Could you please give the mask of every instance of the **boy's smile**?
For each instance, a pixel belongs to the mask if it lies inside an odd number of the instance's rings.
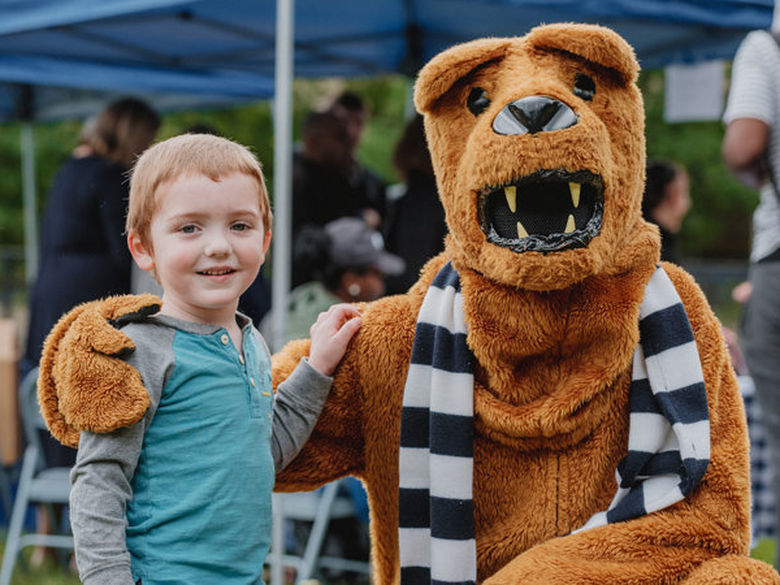
[[[164,291],[162,313],[188,320],[227,326],[233,323],[239,297],[254,280],[263,262],[270,239],[270,233],[264,233],[257,183],[253,177],[239,173],[233,173],[215,181],[204,175],[183,175],[159,187],[156,196],[159,206],[150,224],[150,246],[145,246],[133,233],[128,237],[131,250],[141,269],[153,269]]]

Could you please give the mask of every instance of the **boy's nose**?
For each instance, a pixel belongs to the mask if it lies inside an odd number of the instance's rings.
[[[221,233],[212,234],[205,246],[204,253],[209,256],[215,256],[226,255],[230,253],[230,244],[227,238]]]

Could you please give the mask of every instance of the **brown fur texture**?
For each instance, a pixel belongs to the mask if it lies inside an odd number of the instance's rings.
[[[277,478],[278,490],[310,489],[347,473],[363,478],[369,497],[376,582],[381,585],[398,583],[398,459],[402,394],[413,342],[416,317],[426,290],[439,268],[450,258],[461,276],[469,344],[477,359],[475,375],[474,497],[479,581],[491,585],[718,583],[780,583],[772,567],[746,557],[749,543],[748,445],[742,404],[718,322],[694,281],[677,266],[664,265],[686,306],[702,360],[711,415],[712,459],[703,481],[690,497],[674,506],[645,517],[569,535],[594,513],[606,509],[615,491],[614,470],[626,451],[631,358],[639,339],[638,309],[659,255],[658,233],[640,217],[645,159],[642,99],[634,83],[639,69],[630,47],[613,32],[600,27],[568,24],[537,28],[523,38],[481,40],[454,47],[433,59],[419,74],[414,101],[422,113],[450,230],[445,253],[429,262],[416,285],[405,295],[385,299],[363,306],[363,324],[336,374],[331,397],[305,450]],[[488,242],[480,223],[477,200],[486,189],[513,182],[540,169],[587,170],[604,179],[604,209],[602,230],[587,246],[558,252],[517,252]],[[577,124],[565,130],[510,136],[494,133],[490,123],[503,106],[524,96],[551,96],[569,105],[578,116]],[[294,341],[274,357],[274,382],[285,380],[309,345]],[[579,71],[594,77],[597,89],[591,102],[572,95],[573,79]],[[476,116],[465,105],[474,87],[485,90],[491,104]]]
[[[38,384],[38,396],[42,414],[52,435],[66,446],[77,447],[80,431],[109,432],[137,422],[149,407],[149,396],[137,371],[126,363],[112,357],[134,349],[131,339],[112,326],[110,322],[135,313],[151,313],[159,310],[160,300],[152,295],[124,295],[79,305],[61,318],[47,337],[43,347]],[[68,350],[60,352],[61,345]]]
[[[429,283],[443,264],[450,259],[461,277],[469,345],[476,357],[475,382],[474,496],[478,581],[486,585],[661,584],[684,583],[688,585],[780,583],[780,577],[770,566],[748,558],[749,524],[748,442],[743,407],[717,320],[693,279],[676,266],[664,265],[683,302],[696,338],[704,374],[711,422],[711,462],[700,485],[682,502],[650,515],[569,535],[593,514],[606,509],[615,491],[615,468],[627,450],[629,389],[632,354],[639,340],[638,309],[659,256],[659,233],[639,215],[645,157],[642,99],[634,83],[639,69],[630,47],[612,31],[597,26],[568,24],[540,27],[519,38],[482,40],[457,46],[434,58],[419,74],[414,102],[422,113],[450,230],[444,253],[430,261],[409,293],[362,305],[363,323],[334,376],[334,386],[305,450],[277,477],[277,490],[309,490],[350,473],[364,480],[371,508],[372,557],[377,585],[399,582],[398,521],[398,459],[402,395],[413,343],[416,317]],[[540,170],[587,171],[602,178],[604,210],[601,231],[585,246],[552,252],[517,251],[489,242],[480,224],[479,200],[486,191]],[[42,403],[57,397],[46,409],[70,414],[65,423],[80,428],[108,427],[106,419],[131,420],[137,416],[137,382],[122,383],[127,374],[117,360],[95,355],[94,344],[107,322],[93,306],[83,325],[68,317],[46,349],[50,354],[44,368],[53,378],[42,384]],[[547,96],[565,103],[577,114],[577,124],[554,131],[501,136],[490,125],[501,107],[525,96]],[[293,341],[273,358],[274,385],[287,378],[309,349],[309,341]],[[572,92],[577,73],[594,78],[596,90],[590,101]],[[465,105],[474,87],[484,89],[490,104],[476,116]],[[87,398],[78,394],[85,379],[93,384],[109,378],[130,388],[101,387]],[[124,346],[121,342],[105,348],[109,354]]]

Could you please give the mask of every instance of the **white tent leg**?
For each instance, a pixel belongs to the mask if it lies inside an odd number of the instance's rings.
[[[275,63],[274,128],[274,217],[272,299],[273,350],[277,351],[282,347],[287,325],[287,299],[290,288],[292,185],[292,89],[294,54],[294,0],[277,0]],[[270,585],[283,585],[284,525],[283,509],[276,497],[273,518]]]
[[[285,338],[287,322],[287,301],[290,283],[292,208],[292,89],[294,54],[294,0],[277,0],[277,26],[276,31],[274,116],[274,224],[273,247],[272,308],[273,339],[271,340],[273,351],[279,351]]]
[[[22,183],[23,190],[25,271],[26,283],[31,284],[37,273],[38,255],[38,229],[36,208],[37,204],[35,177],[35,146],[33,122],[27,121],[22,123],[21,135]]]

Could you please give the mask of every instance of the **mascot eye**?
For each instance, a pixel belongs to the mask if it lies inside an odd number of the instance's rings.
[[[480,114],[490,105],[490,101],[485,90],[481,88],[477,87],[471,90],[467,100],[467,107],[476,117]]]
[[[593,99],[596,89],[593,79],[587,75],[578,72],[575,77],[575,82],[573,92],[574,94],[584,100],[589,101]]]

